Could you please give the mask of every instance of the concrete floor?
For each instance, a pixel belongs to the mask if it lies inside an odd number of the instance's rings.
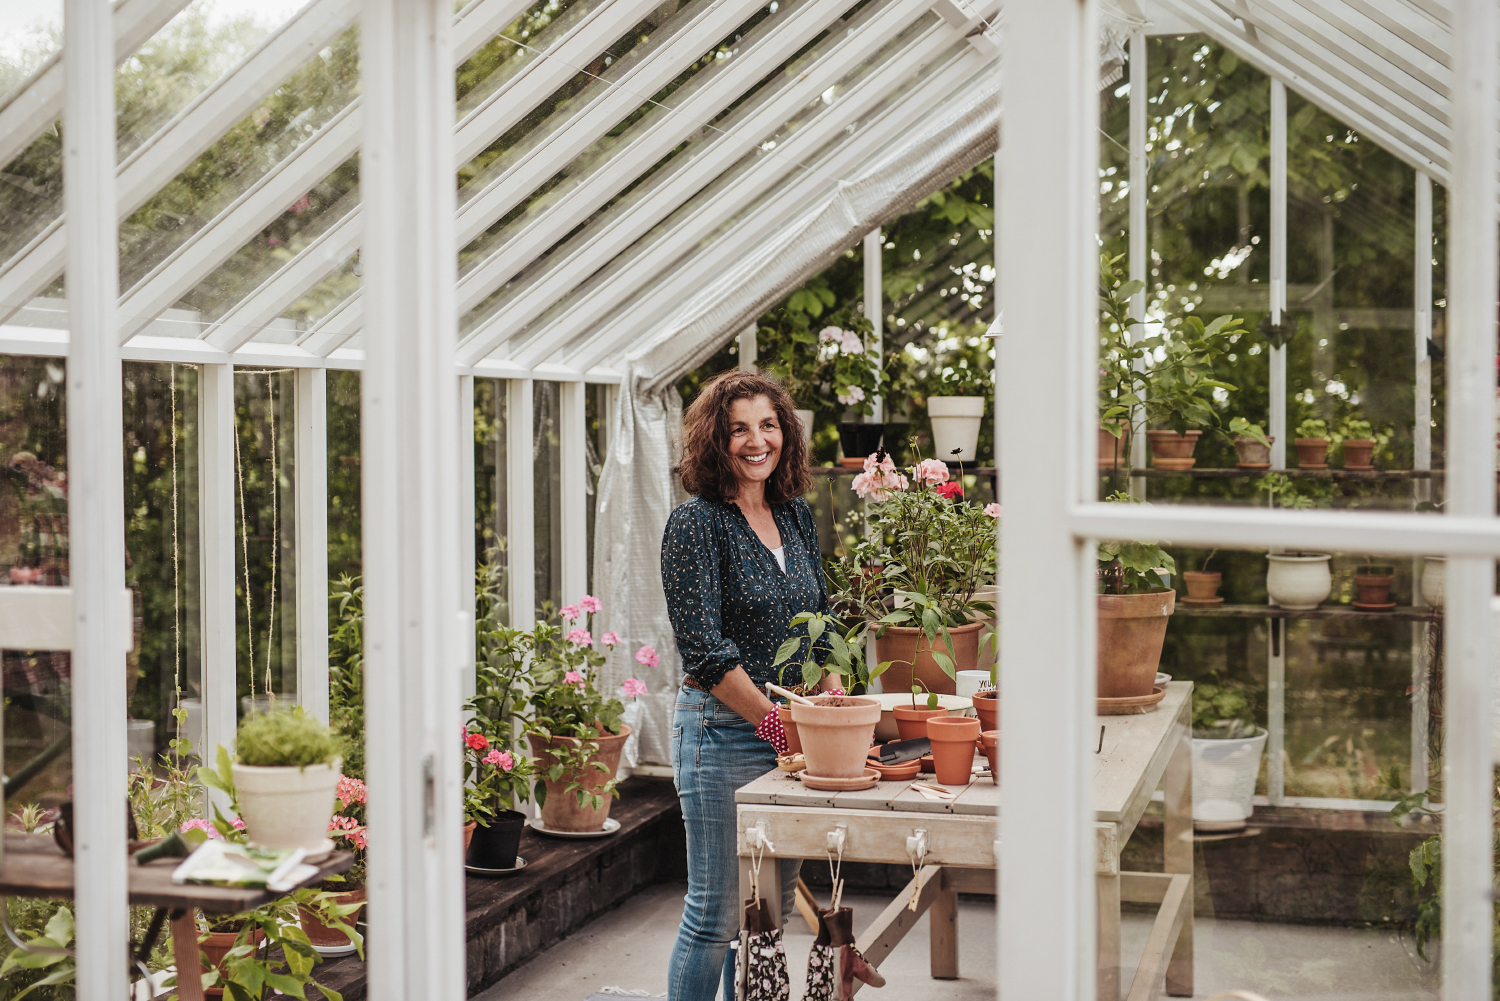
[[[1438,1001],[1436,973],[1424,971],[1406,944],[1389,932],[1199,919],[1196,923],[1197,999],[1235,988],[1257,991],[1273,1001]],[[667,963],[681,913],[684,884],[666,884],[645,890],[523,966],[477,997],[485,1001],[578,1001],[609,987],[664,997]],[[862,989],[860,997],[879,1001],[994,1001],[996,978],[994,909],[988,902],[959,901],[960,980],[935,982],[928,975],[927,920],[925,916],[880,968],[889,981],[885,989]],[[800,919],[791,923],[785,936],[794,999],[800,997],[812,935]],[[1150,931],[1150,914],[1126,914],[1123,946],[1127,957],[1138,956]],[[857,930],[877,917],[888,899],[851,895],[844,900],[854,908]],[[1134,968],[1124,972],[1127,984]]]

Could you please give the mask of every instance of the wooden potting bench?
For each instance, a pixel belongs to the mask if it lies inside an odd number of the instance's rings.
[[[813,791],[787,773],[772,771],[736,791],[742,899],[749,897],[751,857],[761,855],[760,886],[779,886],[779,858],[824,859],[841,842],[843,861],[911,864],[916,872],[911,882],[856,942],[868,961],[878,967],[925,912],[931,912],[930,974],[937,979],[958,977],[956,898],[958,892],[996,893],[1000,791],[988,776],[975,779],[952,803],[933,800],[911,789],[912,781],[881,782],[866,791],[835,793]],[[1097,873],[1099,928],[1098,982],[1100,999],[1117,1001],[1121,991],[1120,902],[1157,903],[1159,909],[1127,996],[1132,1001],[1158,997],[1163,983],[1169,996],[1193,995],[1193,862],[1190,728],[1192,683],[1172,681],[1155,711],[1142,715],[1098,717],[1103,732],[1095,778]],[[1164,792],[1165,872],[1121,872],[1120,853],[1159,787]],[[768,901],[779,912],[780,899]]]

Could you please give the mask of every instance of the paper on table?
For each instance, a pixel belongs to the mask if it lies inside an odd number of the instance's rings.
[[[172,878],[173,884],[198,883],[250,886],[264,886],[275,891],[286,892],[316,874],[316,868],[302,863],[306,849],[268,849],[220,840],[210,840],[201,845],[175,869]]]

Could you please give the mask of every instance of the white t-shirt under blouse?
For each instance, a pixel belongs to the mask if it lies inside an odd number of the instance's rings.
[[[786,574],[786,562],[785,549],[784,545],[771,550],[772,555],[776,558],[782,572]]]

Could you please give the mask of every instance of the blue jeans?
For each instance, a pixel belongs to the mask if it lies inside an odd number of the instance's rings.
[[[683,687],[678,692],[672,735],[672,764],[686,829],[688,886],[683,917],[670,960],[667,1001],[713,1001],[722,983],[724,1001],[734,999],[734,957],[727,947],[738,935],[744,904],[740,897],[734,791],[775,767],[775,749],[755,735],[754,727],[710,693]],[[781,861],[782,916],[793,913],[794,891],[801,861]]]

